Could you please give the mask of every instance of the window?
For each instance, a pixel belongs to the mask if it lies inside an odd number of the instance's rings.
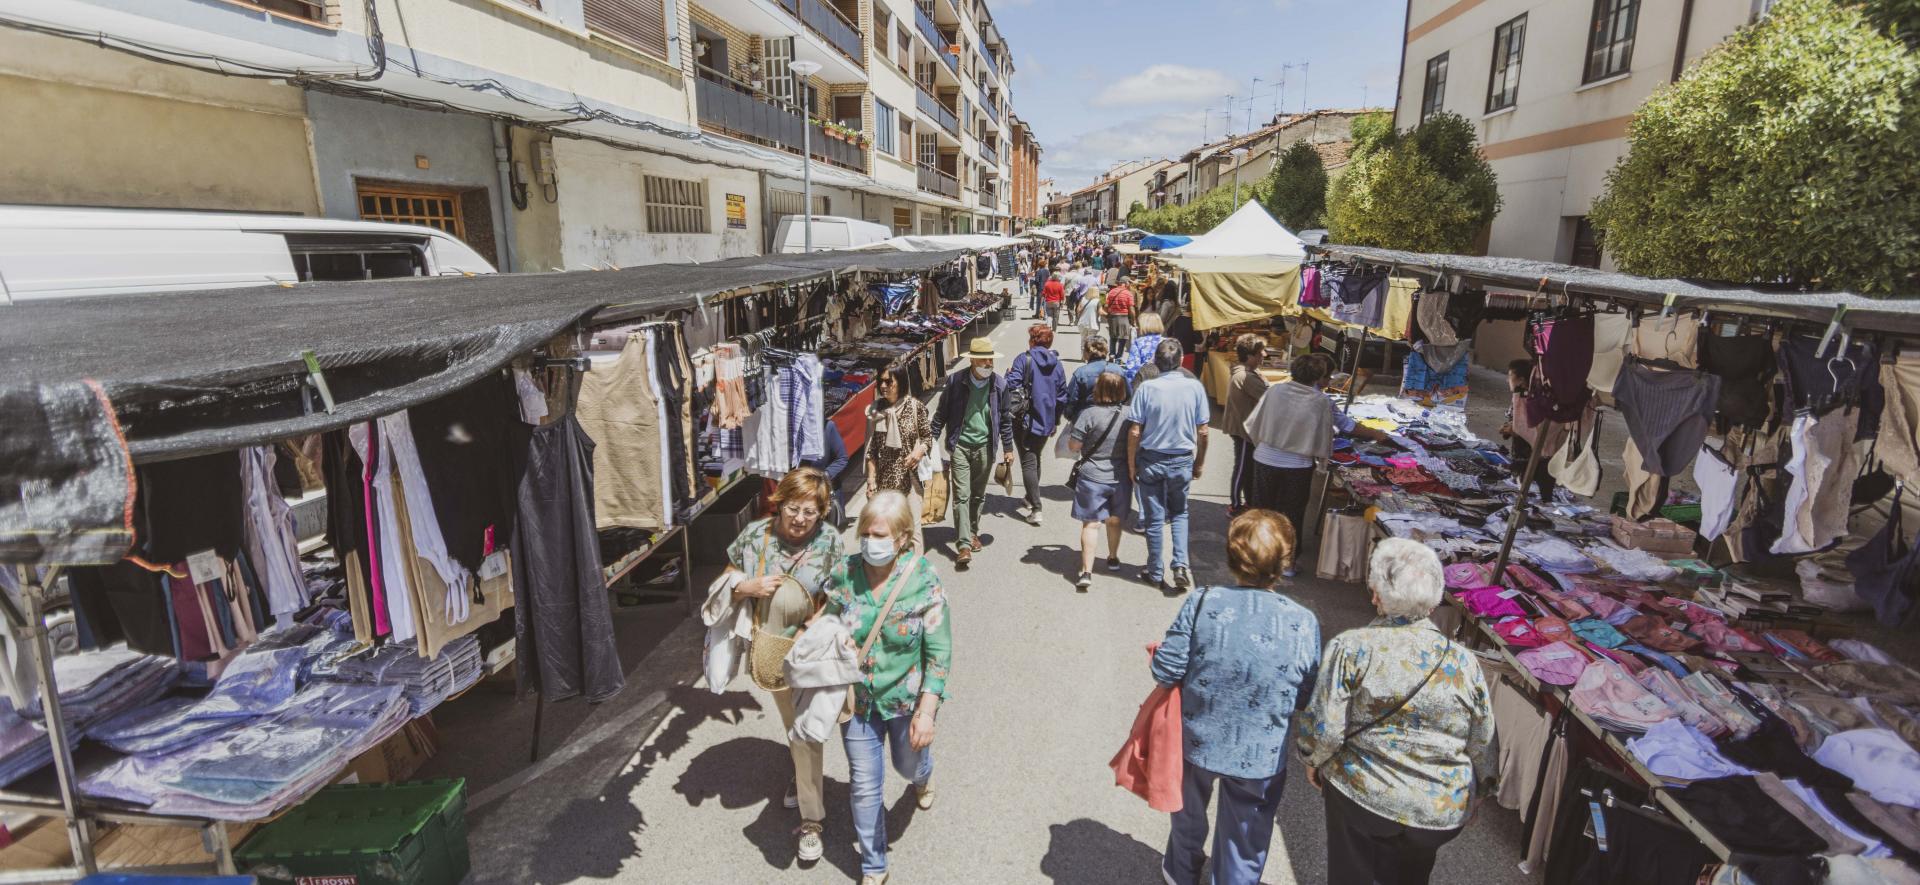
[[[1598,269],[1601,263],[1602,245],[1598,233],[1586,216],[1580,216],[1574,220],[1573,240],[1568,265]]]
[[[644,192],[648,232],[670,234],[703,234],[709,232],[705,182],[648,175],[644,177]]]
[[[1595,0],[1583,82],[1590,83],[1629,72],[1637,18],[1638,0]]]
[[[1419,120],[1423,122],[1429,117],[1441,110],[1443,106],[1449,60],[1449,53],[1443,53],[1427,61],[1424,87]]]
[[[873,33],[881,35],[881,39],[875,41],[874,48],[877,55],[883,58],[890,58],[892,43],[884,36],[892,32],[890,15],[876,5],[873,12],[874,18]]]
[[[239,0],[251,6],[256,6],[268,11],[307,21],[318,23],[327,23],[326,4],[317,0]]]
[[[898,116],[894,108],[876,99],[875,104],[875,120],[876,150],[882,153],[893,155],[897,154]]]
[[[912,52],[912,43],[911,34],[904,26],[897,29],[896,34],[896,46],[895,61],[902,72],[909,72]]]
[[[907,235],[912,233],[913,217],[913,209],[904,207],[895,207],[893,211],[893,227],[896,235]]]
[[[663,60],[667,57],[667,20],[664,0],[584,0],[585,17],[589,28],[620,40]]]
[[[360,205],[360,216],[363,220],[423,225],[460,237],[464,235],[460,195],[450,191],[424,189],[418,190],[363,186],[357,188]]]
[[[899,119],[898,126],[899,137],[898,148],[894,155],[901,159],[911,162],[912,158],[910,151],[915,143],[912,121],[905,115],[898,115]]]
[[[1494,33],[1493,60],[1486,107],[1488,113],[1512,107],[1516,104],[1527,16],[1523,14],[1499,26]]]

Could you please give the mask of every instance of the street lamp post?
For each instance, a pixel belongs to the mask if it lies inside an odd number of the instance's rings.
[[[796,60],[789,63],[789,69],[799,80],[802,103],[803,133],[803,195],[804,253],[811,253],[813,245],[811,225],[811,157],[810,138],[812,122],[809,78],[821,70],[821,63],[805,60]]]
[[[1239,179],[1240,167],[1249,151],[1247,147],[1237,147],[1231,151],[1234,161],[1234,187],[1233,206],[1236,211],[1239,207],[1240,185]]]

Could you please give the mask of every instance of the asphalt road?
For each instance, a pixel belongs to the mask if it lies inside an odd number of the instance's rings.
[[[1090,593],[1074,592],[1078,528],[1069,518],[1064,461],[1049,460],[1044,467],[1048,510],[1043,528],[1013,518],[1014,500],[991,491],[986,522],[989,544],[966,573],[951,570],[952,527],[929,528],[927,539],[950,591],[957,656],[934,750],[938,806],[917,812],[903,783],[888,781],[893,883],[1157,883],[1168,819],[1115,785],[1108,764],[1152,684],[1143,645],[1162,634],[1181,602],[1130,579],[1145,555],[1141,537],[1127,537],[1122,575],[1099,574]],[[470,796],[472,882],[555,883],[607,880],[638,883],[858,881],[858,859],[849,817],[846,754],[834,743],[827,752],[827,855],[809,869],[795,864],[791,847],[798,814],[779,805],[791,768],[772,701],[743,678],[717,697],[695,682],[700,633],[690,620],[636,666],[625,693],[590,714],[547,759]],[[1435,882],[1522,883],[1534,881],[1517,869],[1518,817],[1490,804],[1440,856]],[[1287,786],[1264,882],[1325,883],[1324,829],[1320,796],[1298,776]],[[1226,581],[1223,549],[1231,447],[1216,432],[1207,469],[1195,487],[1191,541],[1197,582]],[[1326,636],[1364,623],[1371,615],[1365,588],[1302,577],[1284,589],[1317,613]],[[1004,324],[993,337],[1008,356],[1025,347],[1025,321]],[[1076,336],[1066,332],[1055,345],[1064,355],[1080,352]]]

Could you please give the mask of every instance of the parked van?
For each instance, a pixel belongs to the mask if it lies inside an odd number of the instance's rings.
[[[813,250],[818,251],[848,249],[891,238],[894,234],[884,225],[852,218],[833,216],[808,216],[788,215],[779,221],[773,240],[773,253],[800,253],[805,251],[806,220],[810,217],[813,234]]]
[[[495,268],[468,245],[446,232],[423,226],[290,216],[0,205],[0,305],[41,299],[250,286],[282,282],[334,281],[495,272]]]

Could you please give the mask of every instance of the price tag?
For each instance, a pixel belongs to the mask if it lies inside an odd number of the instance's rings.
[[[192,580],[197,586],[220,581],[225,578],[224,564],[215,551],[210,549],[190,554],[187,559],[188,569]]]
[[[491,580],[506,574],[509,564],[506,549],[499,549],[486,556],[482,563],[477,576],[482,580]]]
[[[1516,588],[1509,588],[1497,594],[1499,598],[1506,599],[1513,599],[1521,594],[1523,590]]]

